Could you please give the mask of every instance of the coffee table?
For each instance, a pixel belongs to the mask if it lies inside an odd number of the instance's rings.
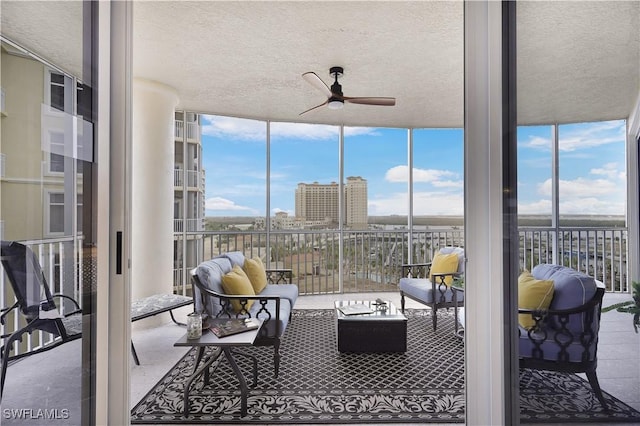
[[[348,301],[341,300],[335,301],[336,333],[338,352],[355,352],[359,353],[366,352],[378,353],[391,352],[406,352],[407,346],[407,318],[389,301],[383,301],[385,304],[379,304],[375,301],[366,301],[352,300]],[[351,315],[346,315],[339,309],[348,306],[362,306],[369,308],[371,312]]]

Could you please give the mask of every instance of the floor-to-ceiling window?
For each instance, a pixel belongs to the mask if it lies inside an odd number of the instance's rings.
[[[3,424],[51,424],[57,421],[69,424],[89,424],[93,422],[95,387],[92,366],[96,359],[92,348],[95,326],[92,319],[96,286],[95,216],[93,212],[94,124],[94,92],[92,58],[92,4],[88,2],[27,2],[10,1],[2,3],[1,77],[2,95],[1,110],[0,237],[6,245],[15,242],[26,245],[34,254],[43,272],[42,283],[67,299],[55,297],[59,315],[67,315],[76,309],[69,299],[73,299],[82,307],[77,330],[66,324],[65,332],[83,336],[49,351],[31,355],[60,341],[59,333],[38,329],[12,345],[10,357],[24,356],[8,364],[1,403]],[[16,294],[9,278],[3,271],[0,276],[0,304],[3,309],[2,340],[26,325],[25,317],[16,309],[3,311],[14,304]],[[40,287],[40,299],[46,299],[45,291]],[[54,32],[60,36],[48,38]],[[3,267],[12,268],[8,262]],[[65,367],[60,369],[62,359]]]

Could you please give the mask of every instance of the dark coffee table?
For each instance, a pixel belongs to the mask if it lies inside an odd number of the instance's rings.
[[[393,352],[406,352],[407,346],[407,319],[389,300],[381,305],[374,301],[355,301],[335,301],[336,328],[337,344],[339,352],[370,352],[374,353]],[[339,309],[343,306],[367,306],[371,312],[351,315],[346,315]]]

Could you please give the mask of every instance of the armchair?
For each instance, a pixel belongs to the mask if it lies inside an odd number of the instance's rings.
[[[530,273],[536,280],[553,281],[553,295],[548,309],[519,309],[519,363],[521,368],[577,373],[585,373],[596,396],[605,410],[608,408],[596,376],[598,336],[604,285],[590,276],[564,266],[547,264],[539,264]],[[519,279],[519,304],[522,305],[521,297],[523,290]]]
[[[79,304],[71,297],[61,294],[52,294],[36,256],[30,248],[18,242],[2,241],[0,247],[0,261],[13,290],[16,301],[11,306],[2,308],[0,316],[0,323],[4,325],[10,315],[21,315],[20,324],[26,324],[17,330],[0,336],[3,344],[0,350],[0,355],[2,359],[2,370],[0,374],[0,400],[2,396],[9,361],[15,360],[30,355],[52,349],[64,343],[80,338],[82,331],[82,316]],[[13,346],[16,341],[22,341],[23,335],[32,333],[38,329],[56,337],[51,343],[42,344],[32,351],[12,354]],[[61,314],[54,298],[70,300],[73,311]]]
[[[402,277],[399,282],[399,286],[401,298],[401,311],[405,311],[405,297],[426,305],[431,308],[433,329],[435,333],[437,326],[437,309],[463,306],[464,300],[464,293],[457,294],[457,306],[454,302],[452,289],[450,287],[454,278],[464,275],[464,249],[459,247],[444,247],[439,250],[432,262],[402,265]]]

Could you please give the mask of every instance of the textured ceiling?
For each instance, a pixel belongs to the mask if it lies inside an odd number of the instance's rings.
[[[134,77],[151,79],[173,87],[178,94],[181,108],[198,112],[283,121],[391,127],[463,127],[463,1],[320,2],[174,1],[134,1]],[[591,2],[519,1],[517,22],[518,72],[518,119],[520,124],[558,123],[628,118],[640,91],[640,1]],[[79,13],[78,2],[17,2],[2,0],[2,32],[71,71],[77,71],[79,49],[65,40],[80,33],[73,25],[58,25]],[[323,94],[300,78],[302,73],[312,70],[330,85],[329,67],[344,66],[343,89],[346,96],[392,96],[398,98],[395,108],[347,104],[343,110],[318,109],[300,117],[299,113],[325,101]],[[59,16],[62,20],[33,20],[32,16]]]

